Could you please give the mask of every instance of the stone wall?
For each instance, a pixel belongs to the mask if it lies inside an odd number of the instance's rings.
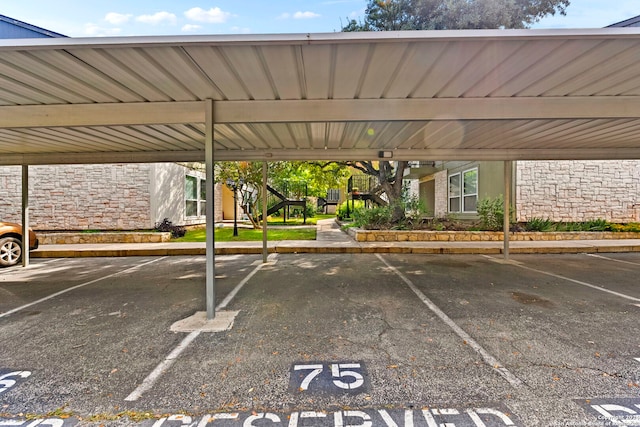
[[[475,231],[433,231],[411,230],[402,231],[394,230],[364,230],[357,228],[349,228],[348,232],[357,242],[455,242],[503,241],[505,235],[501,232]],[[623,239],[640,239],[640,233],[634,232],[513,232],[508,234],[511,241],[545,241],[568,240],[600,240]]]
[[[37,230],[76,230],[99,229],[106,230],[121,229],[125,230],[154,227],[150,215],[150,164],[108,165],[79,165],[29,166],[30,220],[31,226]],[[21,222],[21,167],[0,167],[0,218],[5,221]]]
[[[437,217],[445,217],[448,212],[448,170],[444,170],[438,172],[434,174],[435,184],[435,204],[434,215]]]
[[[632,160],[620,161],[518,161],[516,171],[517,180],[516,197],[518,221],[525,221],[535,218],[547,218],[551,220],[568,222],[604,219],[614,222],[631,222],[640,221],[640,161]]]

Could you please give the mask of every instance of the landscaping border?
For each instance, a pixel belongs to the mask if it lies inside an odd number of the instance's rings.
[[[501,241],[505,238],[503,232],[481,231],[436,231],[414,230],[367,230],[354,227],[347,229],[347,233],[357,242],[414,242],[427,241],[434,242],[471,241]],[[625,239],[640,239],[640,232],[511,232],[508,237],[512,241],[545,241],[568,240],[602,240]]]
[[[158,243],[169,242],[171,238],[171,232],[83,232],[50,232],[52,233],[37,232],[40,245],[61,244],[86,244],[119,243]]]

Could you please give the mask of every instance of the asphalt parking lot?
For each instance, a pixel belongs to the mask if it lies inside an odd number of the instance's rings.
[[[218,303],[233,292],[224,310],[239,311],[230,331],[193,334],[170,332],[171,324],[204,309],[204,257],[147,257],[35,260],[29,268],[0,269],[0,426],[235,426],[422,426],[431,427],[640,425],[640,254],[514,255],[508,264],[495,255],[311,254],[271,255],[269,264],[261,265],[261,256],[243,255],[216,257]]]

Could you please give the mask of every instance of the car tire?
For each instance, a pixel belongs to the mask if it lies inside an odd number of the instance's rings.
[[[14,237],[6,237],[0,239],[0,267],[6,267],[15,265],[21,260],[22,252],[21,240]]]

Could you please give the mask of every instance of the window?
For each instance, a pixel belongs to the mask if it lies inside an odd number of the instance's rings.
[[[453,174],[449,176],[449,212],[477,212],[478,184],[478,169],[474,168],[460,173]]]
[[[205,215],[206,203],[206,181],[193,176],[186,176],[185,187],[185,213],[186,217],[203,216]]]
[[[460,173],[449,176],[449,212],[460,212]]]
[[[199,207],[199,215],[202,216],[206,215],[206,180],[202,179],[200,180]]]

